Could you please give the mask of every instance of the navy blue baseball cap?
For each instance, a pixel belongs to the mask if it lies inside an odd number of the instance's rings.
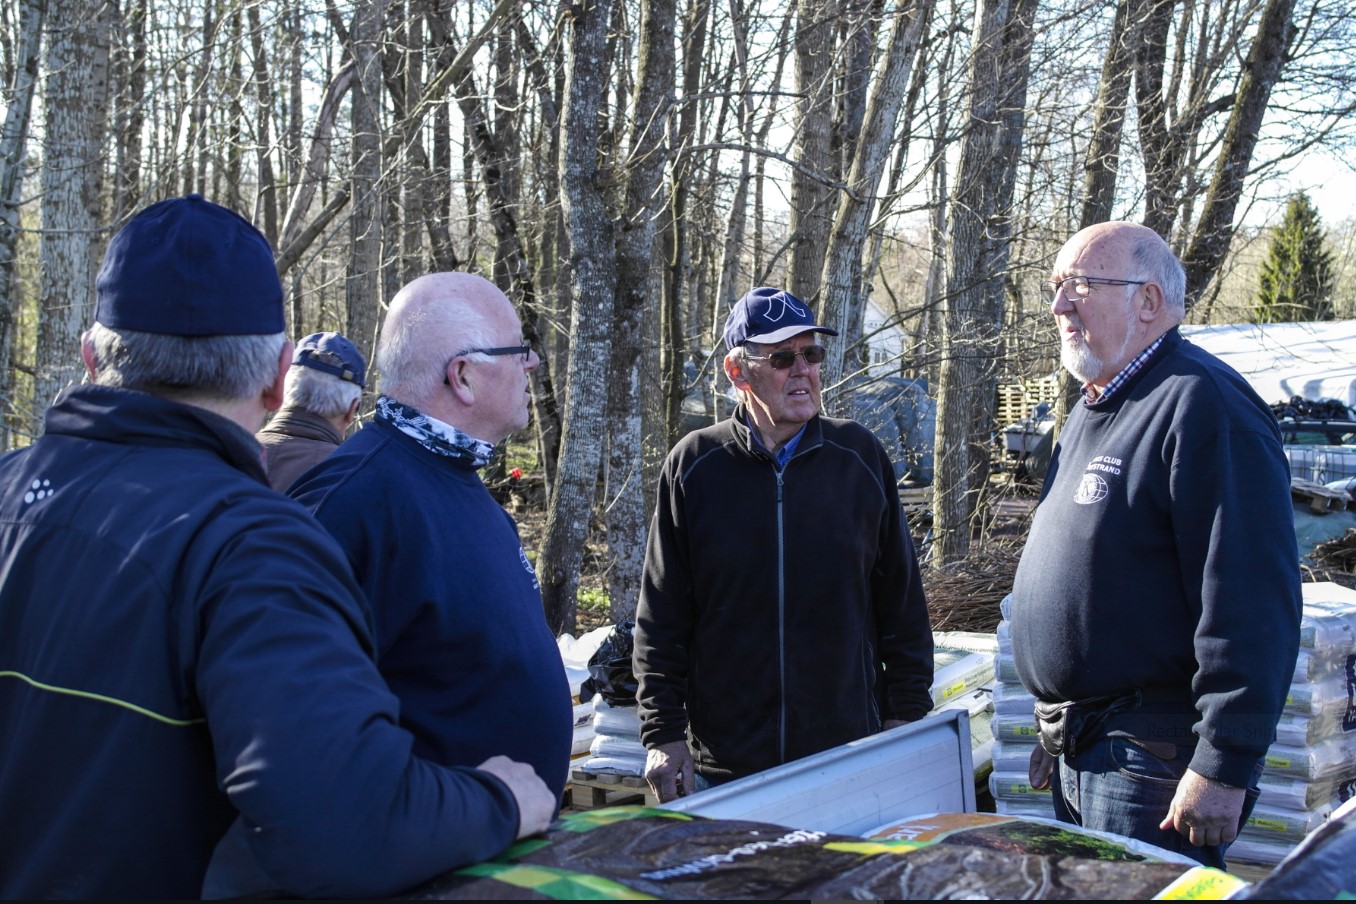
[[[306,337],[298,344],[292,365],[309,367],[331,374],[344,381],[354,383],[361,388],[365,388],[365,359],[349,339],[336,332],[319,332]]]
[[[285,331],[283,291],[270,245],[264,235],[243,217],[194,193],[151,205],[133,217],[110,241],[96,284],[96,321],[106,327],[166,335],[189,336],[276,334]]]
[[[809,307],[789,291],[772,287],[758,287],[749,291],[734,305],[727,319],[723,336],[728,351],[746,342],[775,344],[803,332],[812,331],[832,336],[839,335],[838,331],[817,324]]]

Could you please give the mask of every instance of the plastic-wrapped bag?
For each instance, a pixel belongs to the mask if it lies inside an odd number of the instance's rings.
[[[580,687],[580,700],[590,700],[598,693],[607,704],[614,706],[635,706],[638,684],[633,671],[632,662],[634,622],[628,619],[618,623],[603,641],[588,663],[589,676]]]

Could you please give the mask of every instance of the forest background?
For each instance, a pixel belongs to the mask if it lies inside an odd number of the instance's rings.
[[[680,404],[699,381],[719,386],[720,328],[733,301],[755,284],[785,285],[841,332],[822,368],[827,408],[840,413],[865,381],[863,315],[868,298],[910,337],[892,367],[901,376],[925,378],[937,409],[928,564],[934,570],[965,568],[986,518],[999,384],[1055,372],[1058,358],[1052,322],[1036,288],[1063,241],[1081,226],[1113,218],[1142,221],[1170,241],[1187,266],[1191,323],[1248,321],[1267,240],[1290,193],[1307,188],[1323,211],[1344,209],[1326,186],[1306,181],[1304,160],[1352,160],[1356,82],[1356,11],[1349,4],[1304,0],[791,0],[599,0],[554,4],[474,0],[2,0],[0,58],[6,103],[0,149],[0,444],[13,449],[40,433],[44,406],[81,375],[77,338],[91,319],[94,277],[109,235],[150,202],[196,191],[253,219],[275,245],[294,338],[325,328],[346,333],[370,357],[385,303],[405,281],[430,270],[470,269],[496,281],[516,304],[543,364],[533,375],[533,425],[510,440],[486,480],[516,507],[526,499],[543,522],[531,545],[549,621],[558,632],[576,628],[581,571],[595,575],[614,621],[634,611],[656,468],[680,432]],[[1356,318],[1356,219],[1328,222],[1333,318]],[[796,538],[813,554],[813,530]]]

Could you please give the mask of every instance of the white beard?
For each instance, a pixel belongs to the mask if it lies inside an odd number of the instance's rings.
[[[1078,334],[1066,334],[1061,339],[1061,365],[1083,383],[1091,383],[1104,371],[1109,362],[1093,353],[1082,334],[1083,326],[1077,318],[1071,317],[1069,322],[1079,330]],[[1114,360],[1119,361],[1125,357],[1133,337],[1128,329]]]

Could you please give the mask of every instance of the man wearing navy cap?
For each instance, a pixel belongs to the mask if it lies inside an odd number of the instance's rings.
[[[545,828],[555,801],[528,767],[501,757],[474,768],[447,768],[414,758],[397,702],[375,668],[367,610],[340,550],[302,508],[268,488],[254,432],[278,403],[293,350],[283,331],[282,290],[267,241],[247,220],[196,195],[153,204],[114,235],[97,280],[96,320],[81,342],[91,384],[68,389],[47,410],[45,432],[33,445],[0,458],[0,792],[0,898],[193,898],[201,894],[215,849],[224,892],[373,897],[395,893],[453,867],[491,857],[516,838]]]
[[[922,717],[932,706],[933,646],[926,604],[889,457],[870,431],[855,422],[820,415],[820,335],[837,336],[836,331],[817,324],[807,305],[786,290],[760,286],[739,299],[726,321],[724,368],[740,399],[730,419],[687,435],[674,447],[662,468],[634,633],[634,661],[649,783],[662,801],[757,772]]]
[[[356,418],[365,384],[365,360],[355,346],[345,337],[335,332],[320,332],[306,337],[298,346],[284,384],[283,405],[256,437],[264,447],[270,485],[282,493],[300,476],[335,451]]]

